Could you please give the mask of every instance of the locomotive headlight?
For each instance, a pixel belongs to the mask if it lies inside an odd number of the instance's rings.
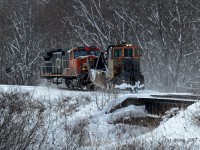
[[[98,71],[97,70],[97,74],[100,74],[102,72]]]
[[[84,65],[82,69],[83,70],[87,70],[87,66]]]

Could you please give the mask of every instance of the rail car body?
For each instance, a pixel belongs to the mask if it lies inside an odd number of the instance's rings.
[[[90,82],[90,78],[88,75],[88,69],[86,63],[89,63],[91,67],[95,66],[99,53],[100,53],[99,48],[93,47],[95,46],[92,46],[88,47],[80,47],[69,49],[70,50],[64,49],[60,49],[47,52],[43,57],[45,61],[45,65],[41,67],[41,72],[40,74],[42,78],[44,78],[48,79],[55,84],[62,84],[63,79],[67,87],[74,89],[84,89],[82,88],[92,89],[93,87],[91,80]]]

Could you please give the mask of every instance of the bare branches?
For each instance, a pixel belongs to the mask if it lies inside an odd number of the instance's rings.
[[[0,116],[1,114],[0,121],[0,149],[36,149],[42,146],[40,145],[45,143],[44,142],[45,134],[46,130],[44,124],[43,117],[44,107],[41,103],[34,101],[31,100],[31,96],[27,93],[17,93],[13,92],[9,93],[0,92]]]
[[[15,0],[17,1],[2,1],[0,8],[0,35],[3,40],[0,40],[0,53],[2,57],[1,61],[3,65],[1,71],[4,71],[8,82],[19,84],[32,84],[37,75],[38,67],[40,60],[38,53],[44,49],[59,48],[69,48],[81,45],[95,45],[100,47],[106,51],[107,45],[123,41],[140,45],[144,50],[142,63],[147,86],[160,88],[166,86],[166,90],[175,89],[176,86],[183,86],[189,80],[194,80],[194,74],[200,77],[199,66],[199,50],[200,46],[199,37],[199,20],[199,9],[200,3],[196,0],[168,0],[164,2],[160,0],[147,1],[143,0],[138,1],[124,0],[117,1],[115,0],[90,0],[86,1],[78,0],[52,0],[37,2],[27,0],[23,1]]]
[[[34,67],[37,63],[36,61],[39,57],[37,55],[39,51],[38,42],[36,41],[37,37],[37,33],[34,33],[36,28],[35,25],[35,15],[33,11],[33,6],[31,6],[31,2],[25,1],[21,2],[16,2],[16,7],[12,9],[11,10],[10,16],[8,16],[8,19],[10,23],[8,30],[12,31],[13,36],[10,36],[6,43],[7,44],[6,59],[8,63],[6,68],[11,68],[12,72],[8,74],[8,77],[11,77],[12,80],[16,80],[14,82],[18,84],[30,84],[30,80],[34,75],[33,71],[36,71]],[[11,7],[13,7],[12,4]],[[13,61],[8,61],[11,60]]]

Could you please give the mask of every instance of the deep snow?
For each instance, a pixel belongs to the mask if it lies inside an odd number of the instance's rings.
[[[134,143],[140,143],[139,146],[148,149],[158,148],[160,144],[168,148],[175,145],[181,149],[187,147],[195,149],[200,149],[200,103],[197,102],[190,106],[185,110],[179,110],[175,116],[171,118],[165,117],[158,127],[152,130],[152,128],[123,124],[114,124],[115,119],[122,118],[128,119],[130,117],[144,117],[148,115],[143,106],[135,106],[131,105],[127,107],[117,110],[112,113],[105,113],[110,109],[120,103],[128,97],[149,97],[153,94],[159,94],[159,92],[147,91],[139,91],[137,94],[133,93],[131,94],[127,92],[119,93],[112,93],[100,91],[95,91],[91,92],[87,91],[74,91],[63,88],[59,88],[42,86],[18,86],[0,85],[0,88],[5,91],[9,91],[14,89],[17,91],[27,91],[32,94],[34,99],[38,99],[46,105],[46,123],[49,128],[48,135],[49,147],[59,149],[65,148],[66,140],[68,139],[67,134],[72,135],[68,132],[66,132],[66,126],[70,126],[70,127],[78,125],[82,122],[86,122],[85,127],[87,134],[87,139],[84,143],[85,146],[79,147],[79,149],[115,149],[118,147]],[[73,138],[72,140],[67,142],[73,142]]]

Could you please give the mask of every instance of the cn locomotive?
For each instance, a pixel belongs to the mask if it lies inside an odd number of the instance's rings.
[[[93,85],[89,77],[88,72],[87,65],[87,61],[90,61],[91,67],[95,66],[98,57],[100,52],[99,48],[92,46],[89,46],[85,47],[80,47],[74,48],[67,50],[68,49],[63,49],[53,50],[48,52],[43,56],[45,63],[45,65],[41,67],[41,71],[40,76],[43,78],[49,79],[52,83],[57,84],[57,85],[62,84],[63,80],[68,88],[73,89],[93,89]]]
[[[144,78],[140,70],[140,59],[142,55],[142,49],[138,46],[123,43],[118,45],[109,45],[106,51],[102,51],[98,48],[94,46],[78,47],[67,50],[68,49],[60,49],[47,52],[43,57],[45,62],[45,65],[41,67],[40,77],[48,79],[55,84],[62,84],[64,80],[67,87],[71,89],[92,90],[97,86],[106,89],[112,89],[116,88],[128,90],[137,92],[139,90],[144,88]]]

